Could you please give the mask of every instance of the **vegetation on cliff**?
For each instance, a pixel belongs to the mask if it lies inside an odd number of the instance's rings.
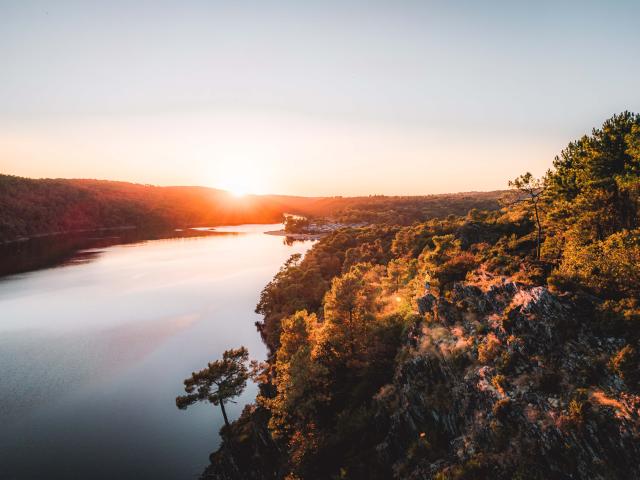
[[[640,240],[638,220],[640,177],[640,116],[624,111],[562,151],[549,172],[538,183],[528,174],[513,183],[517,190],[532,184],[535,201],[512,201],[501,211],[470,210],[466,215],[432,219],[403,227],[395,222],[339,230],[319,241],[305,257],[293,256],[263,291],[256,311],[265,316],[259,327],[270,352],[257,401],[225,433],[225,442],[205,473],[205,478],[369,479],[640,478],[640,371],[638,367],[640,331]]]

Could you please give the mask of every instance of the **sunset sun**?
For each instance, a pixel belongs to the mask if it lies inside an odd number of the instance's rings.
[[[243,186],[231,186],[233,187],[228,187],[227,190],[229,193],[235,197],[239,198],[244,196],[248,193],[245,187]]]
[[[265,184],[267,176],[265,171],[261,169],[260,165],[254,162],[242,161],[231,161],[217,168],[209,174],[210,178],[209,185],[226,191],[231,195],[238,198],[253,194],[264,194],[267,189]]]
[[[219,182],[218,187],[226,191],[233,196],[239,198],[249,194],[256,193],[256,184],[249,178],[245,178],[240,175],[236,176],[231,176],[223,181]]]

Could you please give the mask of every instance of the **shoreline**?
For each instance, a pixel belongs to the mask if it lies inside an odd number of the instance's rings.
[[[78,234],[107,232],[110,231],[126,231],[149,228],[147,225],[121,225],[123,226],[102,227],[79,229],[64,230],[30,234],[6,240],[0,240],[0,245],[7,245],[27,242],[32,240],[50,237]],[[180,231],[194,230],[203,231],[209,231],[214,232],[218,227],[237,226],[246,224],[224,224],[220,225],[195,226],[165,227],[156,227],[162,229]],[[255,225],[272,225],[269,223],[261,224],[259,223]]]
[[[103,227],[83,229],[76,229],[33,234],[19,237],[9,240],[0,241],[0,245],[7,245],[17,243],[27,242],[27,241],[41,238],[59,236],[76,234],[97,232],[110,231],[121,231],[119,230],[127,231],[136,229],[140,227],[133,225],[127,225],[125,226],[107,227]]]
[[[296,240],[318,240],[328,233],[318,233],[314,234],[308,233],[288,233],[283,230],[269,231],[263,232],[268,235],[282,236]]]

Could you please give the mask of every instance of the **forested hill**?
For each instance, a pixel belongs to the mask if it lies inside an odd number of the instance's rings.
[[[341,221],[389,222],[403,224],[449,214],[463,214],[473,208],[494,209],[498,207],[499,192],[457,194],[416,197],[304,197],[269,195],[260,196],[252,195],[237,198],[224,191],[202,187],[163,187],[111,181],[54,179],[30,179],[0,174],[0,242],[38,235],[72,231],[129,226],[167,228],[224,225],[248,223],[273,223],[281,221],[283,213],[295,213],[308,216],[332,216]]]
[[[640,116],[625,112],[606,121],[600,128],[568,145],[553,162],[553,167],[542,180],[525,174],[511,182],[514,200],[499,211],[473,211],[463,216],[429,220],[406,227],[382,224],[339,230],[319,241],[303,258],[293,256],[263,291],[256,311],[265,317],[258,327],[271,353],[258,379],[261,388],[255,404],[247,407],[239,419],[221,431],[225,442],[202,477],[217,480],[432,479],[438,480],[527,479],[627,480],[640,478]]]

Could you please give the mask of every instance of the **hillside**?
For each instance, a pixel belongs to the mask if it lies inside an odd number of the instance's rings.
[[[500,211],[472,211],[465,216],[434,219],[408,226],[382,224],[340,230],[320,240],[304,258],[293,256],[263,291],[256,311],[265,317],[258,327],[271,354],[259,373],[260,391],[255,404],[247,407],[239,420],[221,430],[225,441],[202,478],[221,479],[537,479],[640,479],[640,116],[624,112],[562,150],[545,178],[537,180],[527,174],[514,181],[513,202]]]
[[[0,242],[45,234],[126,226],[168,228],[280,222],[284,213],[294,213],[307,216],[333,216],[342,221],[360,220],[374,223],[389,222],[404,224],[450,214],[463,214],[472,208],[497,208],[500,192],[437,195],[420,197],[333,197],[321,198],[269,195],[261,196],[253,195],[237,198],[223,191],[204,187],[163,187],[111,181],[54,179],[30,179],[0,174]]]

